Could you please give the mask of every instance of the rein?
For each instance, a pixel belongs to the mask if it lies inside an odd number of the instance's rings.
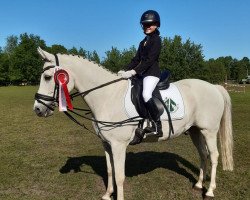
[[[75,97],[79,96],[83,96],[84,97],[91,92],[98,89],[109,85],[123,80],[127,80],[124,78],[120,78],[115,80],[114,80],[103,84],[93,88],[80,93],[78,92],[76,92],[70,95],[72,99]]]
[[[94,118],[92,118],[86,117],[86,115],[91,113],[91,110],[84,109],[74,108],[75,110],[88,111],[88,113],[84,115],[82,115],[72,110],[64,111],[67,117],[77,124],[83,127],[89,131],[92,132],[83,124],[82,124],[69,113],[70,112],[78,116],[96,123],[103,125],[103,126],[99,128],[107,127],[110,128],[109,130],[119,127],[127,125],[137,125],[137,122],[139,122],[142,120],[139,116],[131,118],[121,121],[116,122],[102,121],[97,120]],[[73,100],[73,98],[80,96],[84,97],[91,92],[109,85],[127,79],[121,78],[114,80],[103,84],[93,88],[80,93],[78,92],[76,92],[70,95],[71,99]]]

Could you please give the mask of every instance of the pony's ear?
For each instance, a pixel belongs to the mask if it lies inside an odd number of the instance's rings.
[[[52,61],[54,57],[53,55],[45,51],[39,47],[38,46],[37,50],[39,54],[43,59],[44,60],[48,61]]]

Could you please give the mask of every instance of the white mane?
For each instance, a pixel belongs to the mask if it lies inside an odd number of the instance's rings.
[[[93,71],[96,72],[96,70],[101,73],[106,75],[107,73],[113,75],[113,77],[116,76],[116,73],[113,72],[106,68],[102,65],[88,59],[83,57],[84,56],[69,54],[63,54],[59,53],[58,56],[59,56],[66,59],[70,59],[72,63],[72,60],[76,60],[75,61],[83,64],[80,65],[87,66],[94,68]]]

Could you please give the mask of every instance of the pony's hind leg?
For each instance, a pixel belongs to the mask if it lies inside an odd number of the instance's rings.
[[[203,182],[205,181],[206,177],[207,160],[208,156],[208,152],[206,147],[206,143],[204,137],[201,133],[199,129],[196,127],[191,127],[189,130],[189,134],[191,138],[193,143],[197,149],[200,157],[200,172],[198,180],[194,187],[194,189],[201,191],[202,191],[203,187]]]
[[[214,197],[214,195],[213,191],[215,190],[216,186],[216,172],[218,163],[218,159],[219,155],[217,145],[217,134],[218,130],[210,131],[203,129],[205,130],[201,130],[202,133],[205,139],[210,156],[211,162],[211,179],[209,187],[207,192],[206,193],[206,197]]]
[[[113,177],[112,162],[113,164],[112,155],[111,148],[109,144],[105,142],[103,142],[103,144],[105,151],[106,160],[107,168],[108,180],[107,189],[105,194],[102,198],[102,200],[111,200],[111,197],[110,197],[114,191],[114,181]]]

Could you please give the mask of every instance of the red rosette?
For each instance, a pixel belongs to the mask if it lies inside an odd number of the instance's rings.
[[[62,69],[60,69],[56,71],[54,75],[54,79],[55,83],[62,87],[66,100],[68,108],[71,110],[73,110],[73,106],[71,102],[70,96],[68,90],[67,85],[69,81],[69,77],[68,73],[64,70]]]
[[[54,75],[54,80],[56,84],[59,84],[59,80],[61,84],[68,84],[69,80],[69,76],[67,72],[68,71],[62,70],[64,69],[60,69],[56,71]]]

